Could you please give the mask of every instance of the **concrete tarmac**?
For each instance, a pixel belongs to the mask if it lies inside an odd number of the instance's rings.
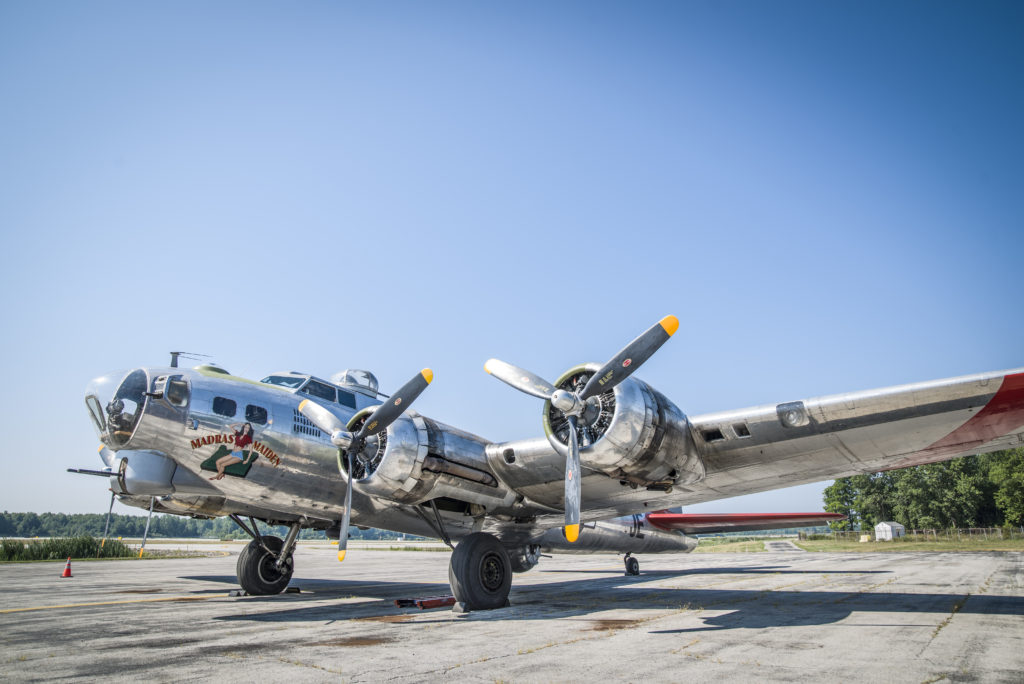
[[[344,565],[335,561],[335,547],[316,543],[299,547],[294,582],[303,592],[270,597],[233,597],[237,551],[213,558],[76,562],[71,579],[59,579],[63,562],[0,565],[0,678],[19,682],[62,679],[170,681],[409,681],[442,680],[481,682],[698,681],[919,682],[953,681],[1024,682],[1024,553],[722,553],[640,557],[641,575],[627,578],[618,555],[555,556],[515,579],[509,608],[461,615],[445,610],[396,609],[393,600],[447,594],[448,553],[350,549]]]

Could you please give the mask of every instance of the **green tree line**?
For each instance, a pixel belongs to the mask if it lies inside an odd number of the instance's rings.
[[[882,521],[896,521],[911,529],[927,529],[1014,526],[1024,526],[1024,447],[902,469],[838,479],[824,491],[825,510],[849,515],[848,520],[830,523],[833,529],[868,529]]]
[[[21,513],[4,511],[0,516],[0,537],[78,537],[82,536],[101,537],[103,533],[107,514]],[[154,514],[149,532],[150,538],[247,538],[246,534],[228,518],[196,519],[172,515]],[[108,537],[142,537],[146,525],[146,516],[112,514]],[[354,527],[350,529],[350,539],[393,539],[402,536],[389,531],[374,529],[361,530]],[[272,527],[260,524],[260,532],[284,537],[287,532],[287,527]],[[325,539],[325,533],[321,530],[307,530],[302,530],[301,539]]]

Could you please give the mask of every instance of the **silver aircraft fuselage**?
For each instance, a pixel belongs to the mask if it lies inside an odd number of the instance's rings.
[[[301,401],[312,398],[346,423],[363,410],[378,405],[384,397],[372,388],[331,383],[307,374],[283,373],[267,377],[286,380],[292,386],[247,380],[207,365],[191,369],[164,367],[141,368],[96,378],[86,392],[86,406],[104,447],[101,454],[110,473],[110,487],[125,503],[146,509],[153,499],[155,511],[196,516],[250,515],[279,525],[298,521],[304,526],[329,529],[342,517],[347,474],[330,439],[298,411]],[[509,545],[575,552],[614,551],[640,553],[692,551],[697,541],[679,532],[658,530],[645,525],[641,515],[585,523],[582,537],[569,545],[560,529],[541,521],[560,517],[564,457],[547,443],[522,442],[523,453],[551,463],[531,484],[531,499],[522,495],[499,478],[489,461],[501,455],[488,453],[489,441],[409,411],[385,433],[389,448],[405,459],[386,459],[372,476],[357,482],[353,493],[352,524],[417,535],[442,536],[433,513],[423,499],[435,501],[446,533],[456,540],[474,531],[493,532]],[[248,422],[253,426],[254,441],[244,449],[248,461],[226,469],[226,477],[216,480],[216,461],[234,450],[235,427]],[[651,493],[615,482],[604,502],[636,510]],[[590,500],[609,490],[606,476],[591,473],[584,476],[584,494]],[[429,492],[417,489],[429,482]]]

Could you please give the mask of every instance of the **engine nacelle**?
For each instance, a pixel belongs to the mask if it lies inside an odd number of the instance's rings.
[[[580,459],[583,466],[638,485],[667,488],[675,484],[689,484],[705,478],[705,468],[693,442],[689,424],[684,414],[667,398],[642,381],[629,376],[610,390],[591,399],[579,421]],[[567,453],[568,423],[560,411],[547,401],[544,408],[543,421],[545,433],[552,447],[562,455]],[[595,363],[571,368],[556,381],[555,387],[572,391],[582,386],[600,366]]]
[[[427,418],[414,412],[409,412],[388,426],[385,432],[367,441],[367,448],[357,457],[356,482],[358,489],[366,494],[405,504],[415,504],[442,497],[479,505],[491,509],[511,506],[517,496],[496,478],[488,465],[484,450],[487,442],[481,438]],[[348,425],[353,430],[372,409],[363,409]]]

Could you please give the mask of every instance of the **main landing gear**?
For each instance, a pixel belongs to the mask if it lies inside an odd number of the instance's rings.
[[[485,533],[473,533],[463,539],[456,547],[451,557],[449,569],[449,579],[451,588],[456,600],[467,610],[483,610],[499,608],[508,605],[508,595],[510,591],[513,571],[508,553],[495,536]]]
[[[254,539],[239,554],[236,566],[236,573],[240,585],[249,595],[266,595],[279,594],[285,590],[292,576],[294,568],[293,551],[300,529],[299,523],[293,523],[284,541],[275,536],[261,536],[254,520],[250,518],[252,526],[251,531],[237,516],[231,515],[232,519]]]

